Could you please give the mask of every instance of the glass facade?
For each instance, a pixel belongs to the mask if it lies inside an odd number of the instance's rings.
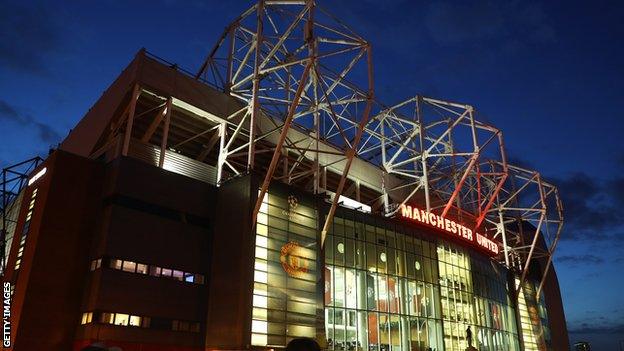
[[[291,338],[303,336],[317,337],[317,321],[322,313],[322,307],[319,303],[321,290],[319,286],[321,282],[318,260],[318,232],[317,213],[313,206],[301,203],[297,197],[292,195],[284,196],[272,192],[265,195],[256,224],[253,299],[252,303],[251,344],[255,346],[284,347]]]
[[[375,224],[354,214],[353,218],[336,216],[325,243],[325,295],[325,333],[329,350],[465,350],[468,345],[467,328],[471,329],[471,345],[480,350],[518,350],[514,311],[508,298],[506,272],[498,272],[487,260],[446,242],[429,239],[412,227],[392,225],[383,220]]]
[[[552,350],[550,332],[548,325],[548,318],[545,307],[543,293],[537,300],[537,290],[534,283],[530,281],[525,281],[519,294],[518,301],[518,307],[520,316],[520,320],[524,346],[525,351],[539,351]],[[516,286],[520,283],[516,278]]]
[[[284,347],[292,337],[304,336],[316,338],[327,350],[416,351],[462,351],[470,346],[486,351],[519,350],[518,328],[523,331],[526,350],[549,350],[550,340],[545,307],[535,295],[534,285],[528,281],[523,288],[519,301],[520,329],[516,324],[516,316],[508,289],[509,283],[507,271],[482,254],[440,238],[425,229],[357,211],[339,211],[328,230],[323,253],[320,249],[319,214],[314,204],[301,202],[297,197],[272,191],[264,197],[256,225],[251,334],[251,346],[268,347]]]
[[[469,326],[472,334],[471,345],[480,350],[518,350],[514,311],[508,296],[506,275],[502,272],[498,273],[496,267],[489,261],[474,255],[469,255],[465,250],[440,240],[437,249],[438,253],[439,277],[440,286],[445,350],[464,350],[469,346],[467,335]]]

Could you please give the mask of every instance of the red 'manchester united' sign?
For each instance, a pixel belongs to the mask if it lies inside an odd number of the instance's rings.
[[[407,205],[401,205],[400,209],[400,213],[402,217],[411,219],[423,224],[440,229],[445,232],[476,245],[494,255],[499,253],[499,248],[497,244],[483,235],[473,231],[470,229],[450,219]]]

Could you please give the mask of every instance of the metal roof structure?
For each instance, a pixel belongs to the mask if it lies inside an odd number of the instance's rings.
[[[270,183],[280,181],[314,193],[330,195],[331,206],[321,234],[323,240],[343,195],[369,207],[373,213],[394,217],[401,205],[409,204],[463,224],[495,241],[501,249],[494,260],[516,272],[520,279],[519,290],[533,260],[544,260],[545,266],[539,290],[544,283],[563,227],[563,209],[556,187],[542,178],[539,172],[508,164],[502,131],[480,119],[475,106],[407,93],[408,98],[396,104],[384,104],[375,98],[371,44],[313,1],[261,0],[228,25],[197,72],[189,73],[142,50],[60,145],[61,149],[86,157],[110,160],[118,156],[131,156],[165,169],[218,185],[233,177],[253,172],[264,179],[254,211],[255,217]],[[3,211],[9,207],[3,201]]]
[[[372,51],[371,44],[312,0],[300,1],[282,1],[260,0],[227,27],[197,73],[196,78],[202,78],[242,103],[243,107],[227,119],[239,116],[236,125],[225,131],[217,165],[220,178],[227,172],[239,173],[258,169],[255,159],[260,152],[272,154],[271,161],[265,172],[260,200],[273,179],[290,183],[304,178],[306,187],[315,193],[328,192],[335,194],[330,212],[323,229],[323,239],[341,195],[349,188],[359,188],[362,182],[380,195],[368,205],[386,215],[393,216],[402,204],[415,203],[429,211],[470,223],[503,246],[498,261],[519,273],[522,283],[533,259],[547,258],[547,273],[563,226],[563,211],[556,187],[545,181],[537,171],[527,170],[507,163],[502,131],[478,119],[474,106],[416,95],[389,107],[376,100],[374,94]],[[328,167],[341,177],[334,188],[329,189],[325,180]],[[244,143],[232,149],[232,138],[244,139]],[[364,160],[378,171],[371,173],[368,166],[354,160]],[[360,191],[356,191],[356,200],[361,201]]]

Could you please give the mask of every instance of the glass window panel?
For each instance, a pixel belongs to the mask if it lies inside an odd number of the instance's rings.
[[[338,267],[334,267],[334,297],[335,305],[341,307],[345,307],[345,277],[344,268]]]
[[[121,325],[125,326],[128,325],[129,319],[129,315],[127,314],[115,313],[115,317],[114,322],[115,325]]]
[[[366,247],[367,269],[372,272],[376,272],[377,270],[376,245],[370,243],[366,245]]]
[[[334,265],[334,240],[333,235],[329,235],[326,237],[326,241],[324,246],[326,249],[324,250],[325,256],[325,262],[330,265]]]
[[[379,335],[378,314],[375,312],[368,312],[368,341],[370,346],[369,350],[375,350],[375,351],[379,350]]]
[[[413,279],[415,278],[416,267],[420,268],[420,264],[419,262],[417,263],[414,255],[410,253],[406,253],[405,256],[406,261],[405,264],[406,272],[406,276]]]
[[[355,264],[356,268],[363,269],[367,269],[366,264],[366,258],[365,254],[366,252],[365,248],[366,246],[365,242],[361,241],[355,241]]]
[[[368,315],[366,311],[357,311],[357,339],[356,350],[366,350],[366,346],[369,344],[368,339],[369,339],[368,328]]]
[[[123,263],[122,270],[128,272],[132,272],[133,274],[136,270],[136,263],[131,261],[124,261]]]
[[[154,266],[150,266],[149,269],[149,274],[153,276],[160,276],[161,274],[162,268]]]
[[[357,304],[357,288],[355,271],[352,269],[346,269],[345,274],[345,283],[346,303],[346,307],[351,308],[356,308]]]
[[[379,338],[380,350],[390,350],[389,346],[391,345],[390,332],[390,319],[388,314],[379,313],[378,318]]]
[[[343,266],[345,263],[345,251],[346,249],[345,244],[345,240],[342,238],[335,238],[334,255],[334,264]]]
[[[255,346],[266,346],[267,344],[267,335],[265,334],[253,334],[252,332],[251,339],[251,344]]]
[[[345,265],[348,267],[354,267],[355,263],[355,247],[354,240],[352,239],[346,239],[345,242]]]
[[[116,259],[112,259],[110,262],[110,267],[114,269],[121,270],[122,266],[122,260]]]
[[[392,248],[389,246],[386,251],[387,266],[387,270],[388,274],[396,275],[397,274],[396,265],[396,249]]]
[[[130,316],[128,325],[133,326],[141,326],[141,317],[137,316]]]
[[[349,238],[353,238],[355,237],[354,235],[355,231],[354,224],[353,220],[349,219],[344,219],[344,226],[345,236]]]
[[[356,285],[357,309],[367,309],[367,286],[366,282],[367,276],[366,272],[358,270],[356,273],[357,277],[356,278]]]
[[[111,324],[115,323],[114,322],[114,313],[102,313],[100,318],[102,323]]]
[[[377,298],[377,306],[379,311],[388,312],[388,289],[387,280],[386,276],[382,275],[377,275],[377,287],[378,291]]]
[[[376,243],[375,227],[374,229],[374,227],[370,225],[366,225],[366,229],[365,227],[366,233],[366,241],[372,243]]]
[[[368,309],[371,310],[377,310],[378,306],[377,298],[378,294],[378,289],[376,285],[376,279],[375,275],[371,273],[366,273],[366,282],[367,288],[366,292]]]
[[[147,265],[143,264],[137,263],[136,272],[140,274],[147,274]]]

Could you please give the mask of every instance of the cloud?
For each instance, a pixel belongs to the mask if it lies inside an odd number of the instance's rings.
[[[47,75],[46,61],[49,55],[60,51],[62,44],[61,26],[57,23],[56,18],[44,4],[39,4],[32,6],[27,6],[17,2],[10,3],[6,2],[0,2],[3,8],[0,12],[0,64],[6,67],[25,72],[43,75]]]
[[[0,121],[2,120],[11,121],[25,128],[34,128],[37,132],[41,140],[49,144],[58,143],[61,137],[51,126],[40,121],[27,114],[18,112],[18,109],[5,101],[0,99]]]
[[[620,322],[620,323],[593,323],[582,322],[579,326],[568,329],[570,334],[624,334],[624,323]]]
[[[575,264],[579,263],[588,264],[599,264],[604,262],[604,258],[595,255],[587,254],[582,255],[569,255],[559,256],[555,259],[559,262]]]
[[[609,241],[615,243],[624,243],[624,195],[624,177],[618,176],[610,180],[600,180],[583,173],[576,173],[564,178],[553,179],[553,183],[557,185],[563,202],[566,227],[561,240],[578,240]]]

